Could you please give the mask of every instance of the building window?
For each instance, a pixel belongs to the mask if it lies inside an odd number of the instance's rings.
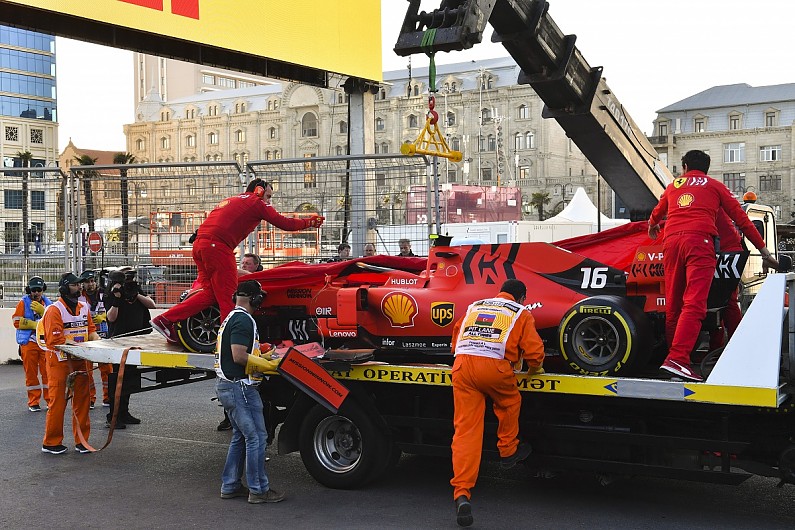
[[[137,139],[136,142],[136,149],[139,151],[143,151],[145,148],[145,141],[142,139]]]
[[[420,89],[419,84],[415,84],[413,87],[413,95],[415,96],[419,96],[420,94]]]
[[[19,127],[7,126],[5,128],[5,141],[18,142],[19,140]]]
[[[206,74],[202,74],[202,83],[205,84],[214,85],[215,83],[215,77],[212,75]]]
[[[374,154],[380,154],[380,144],[376,143],[374,145]]]
[[[208,115],[211,116],[217,116],[218,114],[218,106],[216,105],[210,105],[208,108]]]
[[[343,94],[340,92],[341,93],[337,93],[337,104],[342,104],[344,100],[343,98]]]
[[[535,147],[534,137],[534,133],[532,132],[527,132],[525,136],[525,144],[527,149],[534,149]]]
[[[414,172],[409,172],[407,175],[409,182],[409,184],[419,184],[421,183],[420,178],[418,173]]]
[[[522,180],[529,179],[530,177],[530,170],[529,166],[519,166],[518,171],[518,178]]]
[[[450,183],[456,183],[457,181],[457,170],[455,169],[448,169],[447,172],[447,182]]]
[[[667,137],[668,133],[668,124],[662,122],[658,124],[658,128],[659,136],[663,137]]]
[[[524,135],[521,133],[516,133],[514,139],[514,148],[515,150],[519,150],[524,149]]]
[[[412,114],[408,116],[408,127],[411,128],[417,128],[418,126],[418,119],[416,115]]]
[[[765,115],[765,127],[773,127],[777,125],[777,113],[775,112],[766,112]]]
[[[745,142],[735,143],[724,144],[724,163],[745,162]]]
[[[457,92],[457,83],[454,81],[452,81],[450,87],[450,91],[453,93]]]
[[[451,138],[450,146],[452,150],[459,151],[461,150],[460,139],[461,138],[456,137],[452,137],[454,138]]]
[[[378,172],[380,173],[376,173],[375,178],[376,176],[376,186],[382,187],[386,185],[386,174],[384,173]]]
[[[315,162],[308,160],[304,162],[304,188],[316,188],[317,186],[315,167]],[[315,154],[304,154],[304,159],[310,159],[315,157]]]
[[[264,153],[264,158],[267,160],[271,160],[273,159],[273,155],[271,151],[267,150]]]
[[[525,105],[520,105],[518,109],[518,118],[521,119],[529,119],[529,109],[530,108]]]
[[[388,143],[385,142],[381,144],[381,152],[383,153],[387,153],[389,152],[389,148]]]
[[[704,118],[696,118],[694,121],[694,132],[701,133],[701,132],[705,132],[706,128],[706,123]]]
[[[771,175],[760,175],[759,180],[760,187],[760,191],[781,191],[782,187],[782,180],[780,175]]]
[[[195,117],[195,109],[191,108],[186,110],[186,119],[194,119]]]
[[[31,193],[31,209],[35,211],[45,211],[45,192],[32,190]],[[780,184],[780,177],[779,179],[779,186]]]
[[[238,142],[245,142],[246,140],[246,134],[244,130],[237,130],[235,133],[235,141]]]
[[[742,192],[746,188],[745,173],[723,173],[723,183],[733,192]]]
[[[318,124],[317,123],[317,118],[312,112],[307,112],[302,119],[302,137],[317,137]]]
[[[272,101],[268,101],[267,104],[267,110],[273,110],[273,103]]]
[[[5,209],[22,210],[22,203],[23,195],[21,190],[4,190],[4,205]]]
[[[384,88],[381,88],[379,91],[379,100],[386,100],[386,92]]]
[[[268,130],[268,138],[271,139],[276,139],[278,135],[277,134],[277,128],[273,127],[270,127]]]
[[[781,161],[781,145],[770,145],[768,146],[760,146],[760,152],[759,157],[760,161]]]
[[[481,136],[478,137],[478,150],[481,151],[485,151],[486,144],[485,143],[485,137],[481,135]]]
[[[339,133],[343,134],[348,132],[348,123],[345,121],[340,121],[339,124]]]
[[[338,145],[337,147],[336,145],[336,155],[339,156],[343,155],[344,154],[343,149],[343,147]],[[377,143],[376,146],[377,148]]]
[[[161,149],[169,149],[170,147],[170,138],[168,137],[162,137],[160,140]]]
[[[741,126],[741,115],[737,114],[733,114],[729,116],[729,129],[732,130],[739,130]]]
[[[447,126],[452,126],[456,125],[456,117],[454,112],[450,111],[449,113],[448,111],[446,115],[447,119]]]
[[[490,134],[487,139],[487,147],[488,151],[495,151],[496,149],[496,143],[495,138],[494,136]]]
[[[219,142],[219,137],[218,133],[214,132],[212,132],[208,134],[208,144],[213,145],[217,145]]]
[[[482,168],[481,171],[481,180],[484,181],[491,181],[492,179],[492,168]]]
[[[193,148],[197,147],[196,146],[196,139],[195,135],[189,135],[187,136],[186,137],[186,147]]]
[[[377,131],[383,131],[385,128],[385,121],[382,117],[377,117],[375,120],[375,127]]]
[[[484,107],[481,111],[481,123],[486,123],[491,122],[492,118],[492,114],[491,109],[485,108]]]
[[[31,128],[30,131],[30,142],[34,144],[44,144],[44,131],[41,129],[35,129]]]
[[[161,114],[161,121],[165,122],[170,120],[170,112],[168,111],[162,111]]]
[[[235,106],[235,112],[236,114],[245,113],[246,111],[246,106],[245,102],[240,102],[242,103],[236,103]]]
[[[481,90],[489,90],[494,88],[494,78],[490,75],[482,74],[480,78],[481,82],[480,86]]]
[[[277,150],[274,150],[274,159],[281,159],[281,152],[279,149],[275,149]]]

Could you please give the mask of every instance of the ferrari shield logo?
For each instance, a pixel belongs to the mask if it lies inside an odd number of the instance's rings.
[[[685,178],[680,177],[675,179],[674,178],[673,184],[676,189],[680,188],[680,187],[686,183],[687,179]]]
[[[446,302],[435,302],[431,304],[431,319],[433,323],[443,328],[453,322],[454,314],[454,303]]]

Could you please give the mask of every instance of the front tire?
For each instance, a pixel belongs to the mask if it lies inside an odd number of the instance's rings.
[[[217,305],[213,305],[186,319],[175,324],[178,338],[184,347],[193,352],[204,353],[211,353],[215,351],[217,337],[220,324],[220,311]]]
[[[321,405],[315,405],[305,417],[300,429],[299,440],[300,453],[305,466],[315,480],[327,487],[338,489],[353,489],[364,485],[375,478],[384,469],[383,462],[388,459],[391,444],[372,419],[356,403],[348,402],[337,414],[333,414]]]
[[[596,296],[578,302],[563,317],[558,332],[560,350],[568,368],[579,374],[605,376],[626,375],[636,368],[643,368],[651,353],[652,343],[652,333],[651,326],[645,313],[626,299],[616,296]]]

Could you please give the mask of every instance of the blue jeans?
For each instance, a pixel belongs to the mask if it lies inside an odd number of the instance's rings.
[[[216,385],[216,393],[230,420],[232,428],[232,436],[222,476],[221,493],[231,493],[241,488],[241,480],[245,461],[246,482],[250,491],[256,494],[261,494],[269,490],[269,482],[265,469],[265,452],[267,445],[267,433],[263,413],[263,404],[257,388],[240,382],[231,382],[218,377]]]

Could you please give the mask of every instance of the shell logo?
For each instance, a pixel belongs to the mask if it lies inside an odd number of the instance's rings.
[[[386,295],[382,301],[381,310],[385,317],[389,320],[392,327],[397,327],[402,328],[414,326],[414,319],[417,314],[417,302],[412,296],[404,292],[395,291]]]
[[[694,196],[689,193],[685,193],[678,198],[677,203],[680,208],[688,208],[693,204],[694,200]]]
[[[229,199],[226,199],[222,201],[215,207],[218,208],[222,208],[229,204]]]
[[[646,254],[643,252],[639,252],[636,257],[637,260],[640,261],[645,261],[646,257]]]

